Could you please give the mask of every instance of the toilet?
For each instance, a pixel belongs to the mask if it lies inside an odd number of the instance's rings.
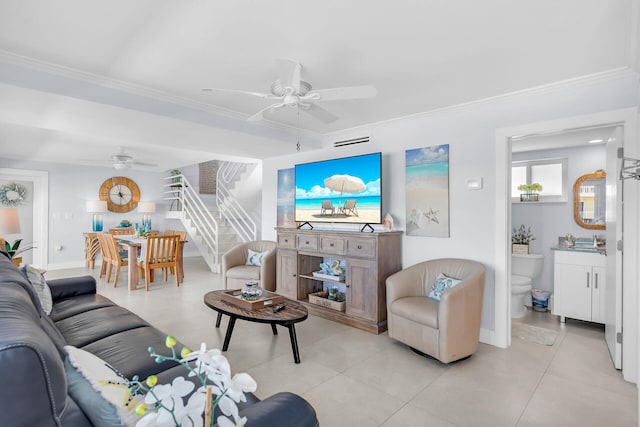
[[[542,254],[512,254],[511,277],[511,317],[516,318],[523,317],[526,312],[525,300],[531,293],[533,282],[541,273],[543,265],[544,257]]]

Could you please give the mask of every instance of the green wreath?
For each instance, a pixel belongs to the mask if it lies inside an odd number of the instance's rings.
[[[15,207],[23,203],[25,200],[27,192],[26,188],[22,185],[14,182],[13,183],[7,184],[0,187],[0,203],[5,206]]]

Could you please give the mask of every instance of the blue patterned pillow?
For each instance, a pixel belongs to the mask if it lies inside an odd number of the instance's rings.
[[[435,301],[440,302],[442,294],[451,288],[463,281],[458,279],[452,278],[447,276],[442,273],[440,273],[437,277],[428,295],[429,298]]]
[[[267,254],[270,251],[261,252],[257,252],[250,249],[248,249],[248,256],[247,260],[246,265],[257,266],[261,266],[263,261],[263,259]]]

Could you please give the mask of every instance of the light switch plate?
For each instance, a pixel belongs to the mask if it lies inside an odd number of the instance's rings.
[[[478,190],[482,189],[483,186],[483,182],[482,177],[476,177],[472,178],[468,178],[466,181],[466,188],[469,190]]]

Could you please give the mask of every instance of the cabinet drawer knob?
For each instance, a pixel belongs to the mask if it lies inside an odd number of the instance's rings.
[[[333,247],[335,246],[334,243],[329,243],[331,244],[328,246]]]
[[[357,249],[362,249],[362,245],[357,245]]]
[[[306,241],[305,244],[308,245],[309,243],[309,241]]]
[[[284,241],[286,244],[289,240],[288,239],[284,239]]]

